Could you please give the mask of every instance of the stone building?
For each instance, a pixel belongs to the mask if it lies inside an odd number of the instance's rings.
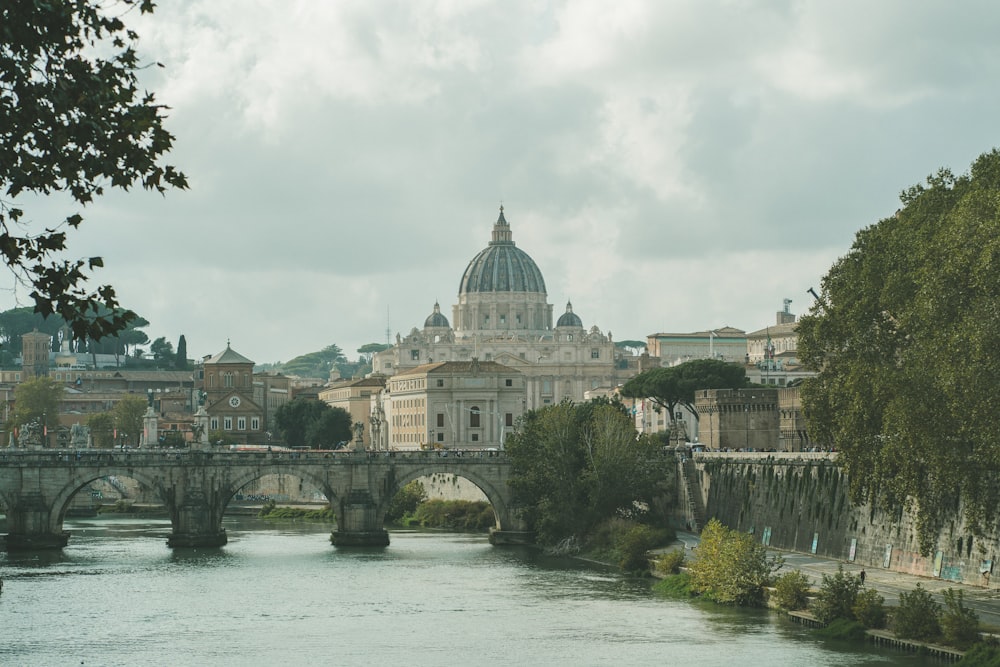
[[[407,336],[397,336],[396,344],[373,357],[373,372],[390,376],[427,364],[450,361],[470,362],[475,358],[516,369],[524,376],[526,408],[535,409],[564,400],[583,401],[586,392],[603,387],[613,387],[620,379],[616,367],[616,350],[609,331],[606,335],[595,326],[588,329],[569,301],[553,327],[553,307],[549,302],[542,273],[529,255],[515,245],[502,206],[490,242],[468,264],[460,280],[457,303],[453,306],[451,323],[436,302],[421,328],[414,327]]]
[[[264,423],[265,409],[254,394],[253,373],[254,362],[233,350],[228,343],[225,350],[204,360],[202,368],[202,390],[204,394],[204,405],[209,417],[209,431],[223,431],[227,436],[240,443],[261,443],[266,440]]]
[[[698,432],[700,443],[712,450],[749,451],[777,450],[779,444],[780,414],[778,408],[778,390],[766,388],[698,390],[695,395],[695,407],[699,416]]]
[[[51,335],[36,330],[22,335],[22,368],[25,374],[25,379],[47,376],[49,368],[52,339]]]
[[[417,449],[430,447],[448,449],[502,449],[505,435],[512,431],[516,420],[525,412],[525,378],[518,370],[498,363],[474,359],[467,362],[436,362],[404,370],[389,378],[384,400],[390,449]]]
[[[319,391],[319,399],[333,407],[341,408],[350,414],[352,424],[361,423],[365,425],[363,432],[363,444],[366,449],[383,449],[380,442],[376,442],[379,434],[371,427],[371,417],[378,410],[374,400],[386,386],[386,377],[379,375],[373,375],[362,379],[344,380],[338,380]]]
[[[662,366],[672,366],[696,359],[712,358],[728,362],[745,363],[747,356],[747,335],[743,330],[727,326],[718,329],[686,333],[655,333],[647,336],[647,348],[649,356],[659,358]]]

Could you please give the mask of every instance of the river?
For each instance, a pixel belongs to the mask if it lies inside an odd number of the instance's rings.
[[[271,523],[241,517],[225,520],[230,543],[222,549],[172,551],[165,546],[170,522],[158,519],[101,517],[66,520],[72,539],[63,551],[0,554],[0,574],[6,582],[0,601],[0,664],[7,666],[136,665],[408,665],[743,665],[939,665],[930,659],[856,645],[830,644],[774,613],[663,599],[651,593],[647,582],[572,560],[547,558],[529,549],[491,547],[484,536],[394,531],[388,549],[337,550],[328,543],[329,527],[302,523]]]

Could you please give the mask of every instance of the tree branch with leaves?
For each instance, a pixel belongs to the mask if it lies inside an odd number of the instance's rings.
[[[138,37],[121,19],[128,11],[153,12],[152,0],[39,2],[30,0],[10,0],[0,5],[0,246],[0,252],[19,287],[28,290],[36,312],[46,316],[55,312],[64,318],[78,339],[99,339],[122,330],[136,315],[120,308],[114,288],[109,285],[88,289],[90,273],[104,265],[101,256],[66,261],[60,257],[67,248],[67,230],[79,228],[84,218],[76,211],[59,221],[35,221],[21,206],[21,200],[63,192],[82,208],[111,188],[128,190],[135,184],[164,194],[167,188],[187,188],[185,174],[160,162],[172,146],[174,138],[163,126],[165,106],[157,103],[153,94],[138,90],[137,72],[143,68],[135,49]]]

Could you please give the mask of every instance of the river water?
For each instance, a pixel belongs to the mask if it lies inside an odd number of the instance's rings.
[[[772,612],[729,609],[707,604],[661,599],[650,592],[648,582],[624,577],[614,571],[569,560],[547,558],[527,549],[490,547],[485,536],[393,531],[389,548],[374,550],[337,550],[328,543],[328,525],[269,523],[254,519],[226,519],[230,543],[222,549],[172,551],[165,546],[170,524],[165,519],[102,518],[67,520],[73,538],[63,551],[0,554],[0,574],[6,582],[0,601],[0,666],[272,665],[660,665],[936,665],[932,660],[886,650],[828,643]]]

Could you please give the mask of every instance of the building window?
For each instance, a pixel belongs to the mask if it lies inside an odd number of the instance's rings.
[[[224,420],[223,425],[223,429],[227,431],[233,430],[232,429],[232,418],[230,417],[225,417]]]
[[[439,387],[444,387],[444,380],[442,379],[437,379],[436,382],[436,386]]]
[[[415,350],[411,350],[411,360],[418,360],[419,358],[419,350],[417,349],[413,349]]]
[[[505,324],[506,322],[506,316],[502,314],[500,316],[500,324]]]
[[[253,417],[251,420],[251,430],[257,431],[260,427],[260,422],[258,417]]]
[[[469,426],[472,428],[476,428],[480,427],[480,409],[476,406],[472,406],[470,413],[470,417]]]
[[[246,430],[246,418],[244,417],[239,417],[237,420],[237,430],[244,431]]]
[[[226,372],[224,375],[224,386],[228,388],[233,386],[233,376],[231,372]]]
[[[484,324],[487,325],[489,324],[490,320],[490,319],[489,315],[484,315]]]
[[[492,361],[492,354],[490,353],[485,353],[484,358],[485,361]]]
[[[436,426],[440,428],[445,426],[445,415],[442,413],[437,413],[436,418]]]
[[[513,426],[513,414],[511,413],[505,413],[505,426],[509,427]]]
[[[600,357],[600,352],[598,348],[592,348],[591,353],[591,358],[594,359],[599,359]]]
[[[439,432],[436,434],[436,438],[438,442],[443,442],[444,440],[444,434],[443,432]]]
[[[507,379],[505,379],[505,386],[508,387],[512,387],[513,385],[513,380],[509,378]]]
[[[213,417],[210,421],[210,429],[213,430],[218,430],[219,426],[219,422],[217,417]]]
[[[472,434],[471,436],[471,440],[474,442],[478,442],[479,440],[479,435],[477,434]]]

